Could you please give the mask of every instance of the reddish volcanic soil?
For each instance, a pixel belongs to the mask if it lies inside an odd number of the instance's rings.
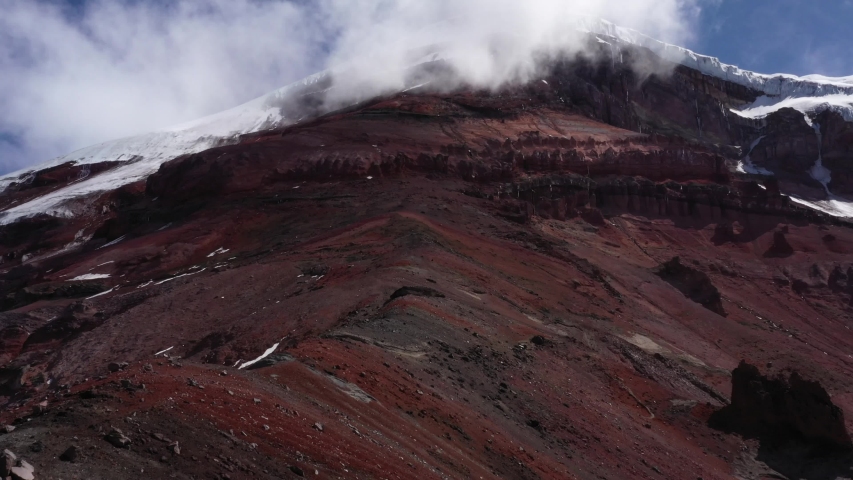
[[[834,478],[851,476],[848,454],[768,447],[767,439],[709,426],[710,417],[732,401],[732,371],[744,359],[769,377],[793,371],[826,389],[849,431],[853,417],[853,246],[853,228],[798,208],[750,179],[729,177],[724,153],[679,139],[635,134],[565,110],[531,109],[508,116],[483,114],[483,99],[402,96],[171,162],[147,182],[96,199],[101,213],[53,223],[32,219],[28,227],[9,227],[2,245],[5,310],[0,316],[0,393],[6,401],[0,422],[16,426],[0,443],[36,466],[36,478],[414,478],[621,479]],[[129,448],[116,448],[103,438],[115,426],[130,439]],[[81,230],[94,236],[84,246],[56,254]],[[277,345],[270,356],[246,369],[235,368]],[[79,448],[76,463],[58,459],[72,444]]]

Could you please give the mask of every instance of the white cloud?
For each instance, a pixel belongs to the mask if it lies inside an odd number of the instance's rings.
[[[665,40],[680,42],[687,38],[701,0],[323,0],[309,1],[263,0],[199,0],[156,2],[89,0],[83,10],[71,12],[45,0],[0,0],[0,133],[14,133],[17,145],[0,143],[0,172],[44,160],[97,142],[149,131],[228,108],[323,68],[348,63],[358,66],[348,71],[349,89],[341,89],[339,95],[366,94],[398,85],[402,80],[394,69],[413,48],[439,43],[451,50],[455,66],[465,80],[486,87],[525,78],[536,70],[531,55],[579,45],[572,30],[566,28],[568,18],[580,14],[601,17]]]

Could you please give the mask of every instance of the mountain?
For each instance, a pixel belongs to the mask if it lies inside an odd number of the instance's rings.
[[[853,241],[847,195],[851,194],[849,79],[755,75],[604,22],[588,22],[586,55],[554,57],[532,81],[491,90],[460,85],[441,51],[420,52],[404,70],[405,87],[335,103],[334,89],[346,88],[346,70],[322,73],[230,111],[175,128],[99,145],[6,178],[0,234],[0,421],[6,446],[46,477],[125,478],[848,478],[851,473]]]
[[[0,192],[25,186],[34,181],[37,172],[66,165],[78,166],[112,164],[109,172],[88,178],[92,167],[83,167],[74,183],[20,203],[0,205],[0,222],[9,223],[21,218],[44,213],[60,216],[74,215],[66,204],[75,199],[111,190],[146,178],[155,172],[161,164],[182,155],[197,153],[213,147],[238,142],[239,136],[282,127],[307,120],[341,107],[325,101],[330,91],[347,89],[347,65],[336,70],[322,72],[221,113],[147,134],[107,142],[82,149],[34,168],[12,173],[0,178]],[[812,121],[820,114],[827,111],[841,116],[845,122],[853,122],[853,77],[833,78],[814,75],[803,77],[782,74],[765,75],[747,71],[722,63],[716,58],[700,55],[686,49],[658,41],[635,31],[601,20],[579,17],[576,21],[579,30],[590,34],[614,63],[624,47],[640,47],[654,53],[660,60],[684,66],[714,80],[723,80],[726,88],[743,87],[750,91],[748,98],[729,98],[726,114],[763,122],[772,114],[784,109],[793,109],[803,114],[804,121],[813,128],[820,143],[820,124]],[[441,80],[446,73],[442,66],[445,60],[440,49],[433,53],[427,50],[413,54],[404,70],[409,72],[403,90],[426,87]],[[839,216],[853,216],[853,207],[846,198],[837,198],[827,190],[826,198],[816,202],[808,202],[798,196],[792,197],[805,205]],[[812,178],[823,184],[831,183],[832,170],[823,165],[820,151],[812,152],[812,168],[806,169]],[[746,168],[741,164],[740,171],[753,173],[761,171],[750,167],[749,152],[745,152]],[[742,139],[724,138],[725,143],[742,143]],[[760,129],[754,140],[766,137]],[[399,92],[381,91],[376,94],[388,95]],[[841,191],[848,194],[849,187],[844,186]],[[696,124],[700,135],[703,126]],[[761,145],[759,140],[750,150]]]

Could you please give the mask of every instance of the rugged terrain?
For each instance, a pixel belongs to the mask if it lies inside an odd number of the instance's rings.
[[[820,154],[833,172],[832,192],[851,190],[849,124],[831,111],[821,114],[822,138],[798,115],[782,110],[759,122],[735,116],[726,110],[754,101],[760,93],[680,66],[656,75],[639,75],[630,61],[561,60],[536,82],[495,92],[464,89],[441,93],[424,88],[376,99],[295,125],[243,136],[239,142],[175,159],[144,180],[68,203],[72,216],[36,215],[0,227],[0,359],[0,422],[10,426],[0,443],[35,466],[35,478],[664,478],[831,479],[853,477],[849,432],[853,415],[853,230],[848,222],[794,203],[784,192],[826,195],[822,185],[803,174]],[[118,166],[67,164],[44,170],[0,193],[4,209]],[[739,174],[738,164],[758,137],[765,139],[750,159],[777,176]],[[648,51],[634,49],[644,64],[657,61]],[[311,109],[312,97],[306,94],[295,108]]]

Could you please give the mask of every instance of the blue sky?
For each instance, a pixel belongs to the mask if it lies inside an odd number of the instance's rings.
[[[723,62],[740,66],[745,69],[763,73],[789,73],[799,75],[818,73],[830,76],[853,76],[853,56],[849,53],[853,44],[853,0],[711,0],[702,3],[694,38],[687,46],[702,54],[719,57]],[[66,5],[71,13],[85,4],[87,0],[53,0]],[[147,0],[153,2],[166,0]]]
[[[446,18],[466,18],[458,36],[477,30],[504,28],[507,23],[536,34],[560,8],[599,16],[749,70],[762,73],[821,74],[829,76],[853,76],[853,57],[848,50],[853,43],[853,0],[0,0],[0,174],[42,162],[85,146],[169,126],[227,109],[334,64],[362,56],[377,44],[387,45]],[[492,14],[501,9],[516,15]]]
[[[853,76],[853,57],[850,53],[853,42],[853,0],[724,0],[704,4],[700,15],[695,39],[689,47],[697,52],[718,57],[725,63],[738,65],[742,68],[763,73],[789,73],[799,75],[816,73],[831,76]]]
[[[686,46],[700,53],[717,57],[726,63],[737,65],[745,69],[763,73],[787,73],[802,75],[816,73],[832,76],[853,76],[853,56],[849,53],[853,44],[853,0],[708,0],[700,4],[701,10],[693,37]],[[51,0],[67,6],[69,13],[79,10],[88,0]],[[146,0],[150,3],[167,3],[169,0]]]

